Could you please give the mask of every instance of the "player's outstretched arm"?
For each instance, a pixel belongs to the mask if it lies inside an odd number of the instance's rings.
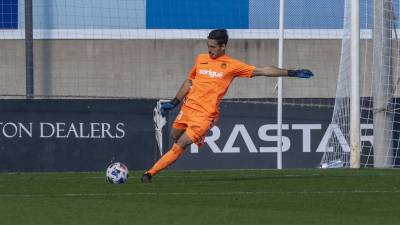
[[[283,77],[285,76],[303,78],[309,78],[315,75],[311,72],[312,71],[305,69],[293,70],[281,69],[273,66],[269,66],[267,67],[257,68],[254,70],[252,75],[253,77],[258,76],[278,77]]]
[[[184,81],[177,93],[174,99],[168,102],[163,103],[160,108],[162,116],[165,116],[167,111],[171,110],[177,106],[182,101],[189,91],[192,84],[192,81],[188,79]]]

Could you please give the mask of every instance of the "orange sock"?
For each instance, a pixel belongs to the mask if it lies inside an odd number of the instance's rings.
[[[157,174],[159,172],[175,162],[183,153],[183,151],[182,147],[181,147],[175,143],[170,150],[166,153],[155,163],[151,169],[146,172],[149,173],[153,176]]]

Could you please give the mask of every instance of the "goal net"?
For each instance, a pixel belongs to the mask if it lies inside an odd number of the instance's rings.
[[[360,0],[360,26],[361,30],[360,53],[360,91],[361,101],[360,122],[361,136],[360,163],[361,167],[375,167],[380,168],[399,167],[400,163],[399,140],[400,129],[399,125],[400,119],[398,110],[399,104],[398,98],[399,94],[399,41],[398,37],[399,1],[385,0]],[[350,55],[350,0],[346,0],[344,10],[344,20],[341,56],[334,109],[331,125],[332,136],[327,142],[327,148],[320,165],[325,168],[340,167],[350,167],[350,149],[350,103],[351,79],[350,74],[351,70]]]

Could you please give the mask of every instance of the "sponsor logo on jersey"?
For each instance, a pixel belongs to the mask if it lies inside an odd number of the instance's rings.
[[[206,75],[210,77],[211,78],[219,78],[223,77],[223,72],[218,72],[210,70],[203,69],[199,69],[199,74],[202,75]]]

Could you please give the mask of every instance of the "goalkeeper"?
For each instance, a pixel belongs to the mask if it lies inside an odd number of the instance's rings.
[[[219,114],[219,106],[222,98],[225,94],[234,78],[239,77],[250,78],[258,76],[277,77],[286,77],[284,76],[303,78],[309,78],[313,76],[312,72],[306,69],[296,70],[288,70],[270,66],[260,68],[250,65],[248,65],[225,54],[228,40],[228,35],[226,29],[217,29],[210,32],[208,36],[208,54],[199,54],[196,59],[194,65],[189,74],[187,79],[185,80],[172,101],[162,104],[161,111],[164,117],[166,112],[183,103],[180,111],[173,124],[171,135],[174,141],[172,148],[161,157],[149,170],[145,172],[141,178],[141,183],[147,183],[152,182],[152,177],[176,161],[183,153],[185,148],[195,142],[200,148],[204,143],[205,135],[210,128],[217,122]]]

